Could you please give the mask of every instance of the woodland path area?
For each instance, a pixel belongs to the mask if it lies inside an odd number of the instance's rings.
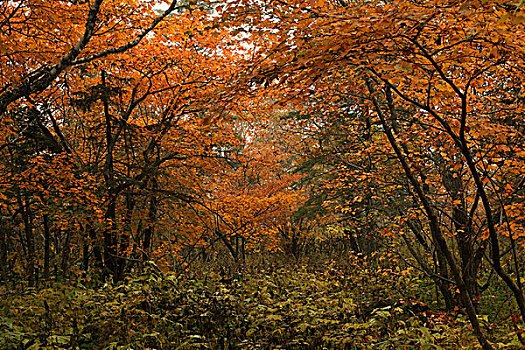
[[[524,349],[525,301],[523,288],[525,229],[525,11],[522,1],[500,0],[248,0],[228,1],[196,0],[20,0],[0,2],[0,297],[0,348],[17,349],[190,349],[290,349],[447,348]]]

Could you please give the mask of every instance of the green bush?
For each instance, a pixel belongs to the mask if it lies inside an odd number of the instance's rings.
[[[407,290],[422,285],[415,274],[398,268],[367,263],[366,259],[353,258],[339,264],[328,262],[313,267],[302,265],[283,265],[226,276],[210,272],[197,278],[190,275],[162,275],[152,271],[116,286],[107,284],[96,290],[75,286],[59,285],[39,291],[29,290],[23,295],[12,295],[0,301],[0,349],[290,349],[441,349],[474,348],[478,344],[469,329],[468,322],[460,316],[452,316],[430,310],[425,304],[407,298]],[[501,346],[508,349],[518,342],[503,328],[492,332],[493,338],[507,344]]]

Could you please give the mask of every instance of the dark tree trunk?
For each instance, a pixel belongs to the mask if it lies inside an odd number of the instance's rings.
[[[477,276],[479,268],[480,260],[475,257],[474,243],[472,238],[473,232],[462,196],[463,181],[456,172],[444,168],[443,177],[443,183],[449,194],[453,203],[452,218],[455,231],[456,240],[459,252],[462,275],[469,293],[473,300],[477,302],[480,293],[477,281]]]
[[[50,267],[50,238],[49,219],[48,214],[44,214],[43,217],[44,240],[44,279],[48,280],[49,279]]]
[[[32,225],[31,210],[30,205],[28,199],[22,200],[22,196],[20,194],[18,197],[18,202],[21,209],[20,212],[22,216],[22,220],[24,225],[24,232],[27,249],[26,254],[26,262],[27,260],[26,272],[28,279],[28,283],[30,287],[35,287],[35,245],[33,229]]]
[[[450,289],[451,285],[448,281],[450,278],[448,269],[447,265],[447,260],[445,255],[437,245],[436,247],[436,257],[435,261],[437,265],[437,273],[441,278],[437,279],[436,281],[441,294],[443,297],[446,310],[450,311],[453,310],[456,305],[454,298]]]
[[[1,211],[0,212],[0,267],[2,276],[2,280],[5,286],[8,287],[8,258],[7,260],[8,252],[7,231],[6,224],[3,219]]]
[[[115,185],[114,162],[113,153],[115,145],[115,140],[113,133],[112,117],[109,108],[109,97],[107,91],[104,91],[101,98],[103,105],[103,109],[105,121],[106,153],[104,168],[104,176],[106,185],[108,189],[108,197],[105,217],[109,223],[109,227],[104,230],[104,265],[103,278],[106,279],[110,275],[115,278],[118,276],[118,249],[116,236],[116,206],[118,194],[115,191]],[[101,83],[106,89],[106,71],[101,71]]]
[[[144,232],[144,236],[142,244],[143,254],[143,260],[147,261],[150,257],[149,256],[152,245],[153,238],[155,233],[155,225],[157,217],[157,199],[155,195],[151,195],[149,201],[148,216],[146,228]],[[152,182],[153,189],[157,189],[157,183],[155,179]]]
[[[65,233],[66,235],[62,250],[61,270],[64,277],[68,276],[69,270],[69,265],[71,246],[71,233],[68,229]]]
[[[132,219],[133,211],[135,206],[135,202],[131,195],[131,191],[126,192],[126,211],[122,233],[120,237],[120,243],[118,251],[118,255],[119,259],[115,279],[118,281],[122,280],[128,264],[127,265],[128,260],[126,259],[127,251],[130,243],[132,227]]]
[[[117,271],[117,243],[115,237],[116,221],[116,199],[113,195],[109,200],[108,206],[106,212],[105,218],[109,220],[109,227],[106,227],[104,231],[104,268],[103,275],[104,279],[108,277],[110,273],[114,278]]]
[[[83,277],[86,277],[88,273],[89,269],[90,253],[90,246],[88,243],[84,242],[83,244],[82,251],[82,263]]]
[[[94,259],[94,266],[97,273],[102,274],[104,270],[104,263],[102,251],[100,245],[100,243],[95,230],[91,225],[87,225],[86,229],[88,233],[91,242]],[[85,258],[86,263],[89,263],[88,258]]]
[[[357,254],[361,253],[361,250],[355,237],[350,229],[344,229],[344,233],[346,237],[348,237],[352,251]]]

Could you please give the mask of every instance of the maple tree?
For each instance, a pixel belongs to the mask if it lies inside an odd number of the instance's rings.
[[[1,96],[4,160],[2,164],[4,193],[2,211],[15,220],[10,227],[23,230],[13,240],[3,237],[2,259],[9,267],[19,265],[9,257],[26,259],[23,275],[32,286],[38,283],[41,252],[39,245],[43,243],[44,277],[49,277],[51,265],[59,264],[64,276],[76,270],[84,275],[120,280],[138,261],[155,260],[161,266],[177,267],[184,252],[198,246],[215,248],[217,239],[237,260],[242,252],[238,240],[247,240],[248,246],[261,245],[273,250],[279,245],[275,238],[276,217],[284,218],[298,205],[301,195],[289,187],[297,176],[286,174],[290,166],[274,174],[271,169],[282,161],[271,145],[248,146],[238,126],[254,123],[254,110],[264,119],[255,102],[251,108],[230,108],[227,113],[214,96],[235,69],[234,62],[245,59],[239,53],[238,34],[214,26],[208,3],[188,4],[173,2],[163,11],[153,9],[154,2],[121,2],[99,1],[93,3],[59,2],[53,8],[45,1],[22,1],[2,5],[4,50],[2,64],[10,73],[2,76],[4,89]],[[30,54],[20,47],[38,46]],[[9,273],[3,269],[3,280],[7,281]],[[23,247],[24,255],[15,254],[19,247]],[[44,17],[50,22],[49,27],[42,21]]]
[[[22,242],[27,248],[27,275],[31,285],[35,282],[35,220],[45,220],[45,276],[49,273],[49,228],[54,232],[54,249],[63,251],[63,269],[67,272],[69,249],[83,249],[84,270],[93,257],[101,273],[121,279],[129,261],[131,249],[141,249],[144,256],[148,256],[152,242],[152,232],[157,210],[157,192],[163,190],[163,175],[175,176],[176,180],[168,186],[187,182],[177,168],[211,167],[195,160],[206,155],[206,144],[213,142],[213,134],[205,124],[210,112],[205,114],[201,101],[219,82],[218,67],[231,58],[223,47],[220,56],[216,53],[225,37],[218,32],[215,37],[204,37],[206,9],[173,3],[158,16],[153,8],[154,2],[115,2],[73,3],[66,1],[57,3],[52,7],[46,1],[23,1],[2,4],[2,40],[3,90],[1,95],[3,139],[2,151],[11,158],[3,164],[6,193],[3,206],[7,214],[15,218],[20,214],[25,232]],[[171,191],[173,199],[189,201],[190,184],[187,189]],[[3,246],[3,260],[15,251],[12,247]],[[135,216],[144,205],[146,218]]]

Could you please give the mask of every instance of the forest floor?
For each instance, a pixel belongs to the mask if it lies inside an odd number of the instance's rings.
[[[369,259],[354,257],[336,260],[287,261],[276,257],[224,270],[213,263],[192,267],[189,271],[176,275],[149,270],[118,285],[106,284],[94,288],[85,286],[91,282],[56,283],[38,290],[31,288],[3,294],[0,300],[0,349],[472,349],[478,346],[465,316],[458,312],[444,313],[436,303],[434,287],[414,270],[401,268],[387,258]],[[484,329],[497,349],[520,349],[517,333],[522,331],[505,320],[506,301],[491,297],[492,304],[480,318]]]

